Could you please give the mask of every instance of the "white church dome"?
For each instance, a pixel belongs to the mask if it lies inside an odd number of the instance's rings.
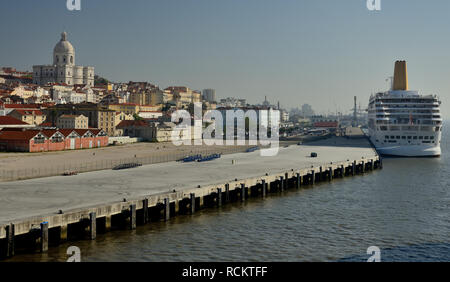
[[[68,53],[73,54],[74,52],[74,48],[70,42],[68,41],[67,40],[67,33],[65,32],[64,31],[61,35],[61,40],[55,45],[54,49],[54,53]]]

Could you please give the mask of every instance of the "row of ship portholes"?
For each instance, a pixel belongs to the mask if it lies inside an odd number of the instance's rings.
[[[422,143],[430,143],[434,144],[435,142],[435,137],[433,136],[385,136],[385,141],[384,139],[383,143],[387,142],[388,143],[397,143],[397,140],[408,140],[408,143],[411,143],[411,139],[412,140],[416,142],[418,141]],[[379,142],[379,140],[376,141]]]

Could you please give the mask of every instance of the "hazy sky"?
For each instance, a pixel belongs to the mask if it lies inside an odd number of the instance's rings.
[[[279,100],[282,106],[289,108],[308,103],[320,113],[340,111],[346,113],[352,108],[353,96],[357,96],[362,107],[366,107],[371,93],[389,88],[385,79],[393,74],[394,60],[403,59],[408,61],[410,88],[426,93],[439,94],[443,102],[442,111],[449,118],[450,93],[450,0],[381,0],[382,10],[378,12],[367,11],[366,0],[134,0],[81,0],[82,11],[67,11],[66,0],[3,0],[0,5],[0,66],[13,66],[22,70],[31,70],[32,64],[51,64],[53,47],[59,41],[61,32],[65,29],[76,50],[76,64],[96,66],[95,73],[115,81],[148,81],[164,87],[172,85],[184,85],[194,89],[215,88],[218,98],[231,96],[245,98],[252,103],[261,102],[266,95],[273,104]]]

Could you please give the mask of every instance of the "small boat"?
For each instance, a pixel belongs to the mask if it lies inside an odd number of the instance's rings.
[[[202,158],[202,155],[198,154],[196,155],[194,155],[186,157],[180,160],[180,161],[185,162],[192,162]]]
[[[254,147],[249,148],[245,151],[248,152],[253,152],[259,149],[259,147],[258,146],[254,146]]]
[[[65,171],[63,174],[63,176],[68,176],[77,175],[77,171]]]
[[[213,155],[206,156],[201,158],[197,160],[199,162],[210,161],[221,157],[221,154],[211,154]]]
[[[138,163],[124,163],[126,164],[121,164],[114,167],[113,170],[117,170],[126,169],[142,166],[142,164]]]

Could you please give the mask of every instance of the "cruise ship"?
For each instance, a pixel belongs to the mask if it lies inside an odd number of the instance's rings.
[[[379,154],[387,156],[414,157],[437,157],[441,155],[441,149],[440,145],[441,141],[442,125],[443,120],[440,111],[440,106],[441,102],[436,95],[420,95],[418,91],[412,91],[408,89],[407,65],[405,61],[396,61],[392,83],[391,90],[371,95],[368,108],[368,117],[369,137]]]

